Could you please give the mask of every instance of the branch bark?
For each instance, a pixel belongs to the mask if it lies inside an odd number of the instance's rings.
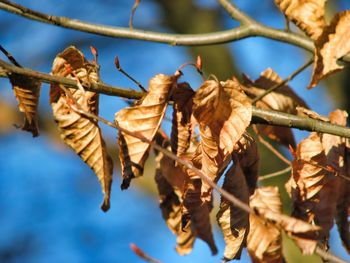
[[[266,124],[276,126],[295,128],[302,130],[322,132],[331,134],[343,137],[350,138],[350,128],[336,125],[330,123],[280,112],[276,111],[259,109],[253,106],[252,114],[253,112],[252,124]],[[0,77],[8,77],[13,73],[18,74],[39,80],[46,83],[62,84],[74,88],[78,88],[78,85],[76,81],[69,79],[55,76],[26,68],[18,67],[12,65],[0,59],[0,67],[3,71]],[[90,87],[86,87],[87,90],[111,96],[121,97],[131,99],[141,99],[146,93],[135,91],[135,90],[112,86],[101,82],[97,84],[92,83]]]

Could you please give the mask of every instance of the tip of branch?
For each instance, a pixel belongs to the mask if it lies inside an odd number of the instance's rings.
[[[120,70],[121,69],[118,56],[116,56],[115,61],[115,65],[118,70]]]

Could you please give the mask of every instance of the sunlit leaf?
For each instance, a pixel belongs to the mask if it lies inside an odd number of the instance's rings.
[[[24,123],[21,128],[23,130],[28,131],[32,133],[33,137],[39,136],[37,111],[39,100],[41,83],[38,81],[30,78],[15,74],[10,74],[10,81],[12,85],[14,93],[18,102],[18,107],[20,111],[24,113]]]
[[[292,215],[312,224],[319,225],[323,229],[316,235],[312,234],[307,238],[322,241],[326,246],[330,229],[332,228],[334,218],[339,187],[339,181],[333,174],[324,168],[327,164],[327,158],[320,137],[317,133],[311,133],[309,137],[300,142],[296,150],[296,156],[292,164],[292,175],[296,185],[295,189],[292,189],[293,211]]]
[[[344,66],[338,64],[338,60],[350,52],[350,11],[344,11],[335,15],[330,25],[325,28],[322,34],[315,43],[315,59],[313,72],[311,82],[307,88],[311,88],[317,85],[320,80],[325,78],[330,75],[343,69]]]
[[[228,261],[234,259],[239,259],[249,231],[249,214],[241,209],[234,206],[233,204],[222,197],[221,199],[220,208],[217,215],[217,220],[223,233],[226,245],[224,253],[224,261]],[[225,179],[222,188],[232,194],[243,202],[247,204],[249,203],[249,194],[247,185],[242,171],[239,162],[235,162],[235,164],[229,169],[225,175]]]
[[[115,118],[115,122],[121,127],[144,137],[149,140],[153,140],[156,133],[159,128],[164,115],[171,92],[176,82],[176,78],[173,76],[167,76],[162,74],[158,74],[149,81],[149,92],[140,103],[132,107],[123,109],[116,113]],[[125,189],[129,187],[130,181],[134,178],[142,175],[144,164],[148,156],[150,147],[149,144],[136,137],[119,132],[118,142],[120,149],[119,157],[121,162],[123,179],[121,188]]]
[[[263,109],[281,111],[287,113],[296,114],[296,107],[301,106],[307,108],[306,103],[287,85],[283,85],[274,91],[269,93],[257,102],[256,106]],[[250,80],[247,76],[243,75],[246,93],[252,98],[254,98],[262,94],[272,87],[279,84],[283,81],[277,73],[270,68],[263,71],[258,79],[254,81]],[[287,147],[290,145],[295,147],[295,143],[294,136],[290,128],[266,125],[256,125],[258,129],[258,132],[278,142]]]
[[[98,114],[98,94],[93,92],[86,91],[79,89],[68,89],[75,102],[61,90],[59,86],[52,84],[50,90],[51,104],[54,116],[58,126],[61,137],[66,144],[71,147],[96,174],[100,182],[105,197],[101,208],[105,211],[109,209],[113,167],[111,159],[108,154],[97,121],[87,118],[75,112],[71,107],[76,101],[84,111],[95,114]],[[70,46],[61,53],[57,55],[53,63],[52,74],[55,75],[75,79],[77,76],[84,86],[90,83],[99,81],[97,65],[87,61],[82,53],[74,47]]]
[[[325,6],[326,0],[275,0],[275,2],[278,7],[284,14],[289,20],[293,22],[308,35],[315,40],[320,36],[325,25],[325,17],[324,19],[325,11]]]
[[[194,103],[193,109],[193,113],[199,124],[202,128],[208,126],[211,131],[213,137],[217,142],[220,148],[226,154],[232,153],[234,146],[241,137],[250,123],[252,112],[251,104],[249,99],[243,91],[241,86],[237,80],[233,79],[225,82],[220,82],[213,80],[206,80],[197,91],[193,99]]]
[[[250,215],[250,231],[247,240],[247,245],[248,251],[254,262],[283,262],[282,249],[282,240],[281,231],[276,226],[269,223],[254,215]],[[263,187],[256,189],[254,194],[250,198],[250,207],[254,209],[267,209],[272,211],[275,213],[282,213],[282,205],[278,188],[270,186],[271,187]]]

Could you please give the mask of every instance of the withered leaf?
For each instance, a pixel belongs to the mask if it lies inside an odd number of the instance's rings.
[[[295,188],[292,189],[293,211],[292,215],[305,221],[312,224],[318,225],[323,228],[319,233],[306,236],[307,238],[320,241],[326,245],[330,230],[333,225],[334,218],[339,186],[339,182],[335,175],[321,166],[327,165],[327,158],[320,137],[317,133],[311,133],[309,137],[300,142],[296,150],[296,156],[292,164],[292,175],[295,182]],[[304,252],[309,251],[308,246],[301,246]]]
[[[323,34],[319,37],[315,43],[315,59],[313,72],[311,81],[308,87],[310,89],[317,85],[319,81],[334,73],[339,71],[343,69],[343,66],[338,64],[337,61],[344,56],[350,52],[350,11],[344,11],[335,15],[331,22],[331,24],[324,28]]]
[[[237,80],[233,79],[225,82],[220,82],[213,80],[206,80],[197,91],[193,99],[194,103],[193,110],[193,114],[201,127],[208,126],[213,136],[224,153],[225,154],[231,154],[236,143],[239,140],[250,123],[252,114],[252,110],[250,101],[243,91],[241,86]]]
[[[246,212],[236,207],[224,198],[221,198],[220,208],[217,214],[217,220],[223,233],[226,245],[224,253],[224,261],[228,261],[234,259],[239,259],[249,231],[249,214]],[[239,162],[235,162],[235,164],[227,171],[222,188],[236,197],[245,203],[249,205],[249,194],[247,185],[241,168]]]
[[[250,196],[254,193],[256,186],[258,177],[259,167],[259,154],[257,144],[253,137],[246,131],[234,147],[234,153],[237,157],[239,161],[247,183],[249,190]]]
[[[305,102],[287,85],[283,85],[278,89],[269,93],[256,103],[256,106],[263,109],[281,111],[287,113],[296,114],[296,107],[301,106],[308,109],[308,107]],[[244,89],[250,98],[254,98],[262,94],[267,90],[272,87],[279,84],[283,81],[279,75],[270,68],[268,68],[260,74],[260,77],[254,81],[250,80],[247,76],[243,75],[245,87]],[[258,132],[287,147],[290,145],[295,148],[295,140],[291,129],[282,127],[265,125],[256,125]]]
[[[21,129],[32,133],[33,137],[39,136],[38,121],[37,110],[39,101],[41,82],[30,78],[15,74],[10,74],[10,81],[12,85],[15,96],[18,102],[18,107],[20,111],[24,113],[24,123],[21,128]]]
[[[190,145],[190,141],[192,132],[192,128],[191,121],[193,101],[192,100],[195,93],[192,89],[188,83],[179,83],[174,89],[172,96],[174,102],[173,107],[172,132],[171,130],[171,146],[172,150],[177,156],[181,156],[185,154]]]
[[[164,116],[168,101],[173,87],[176,83],[176,77],[158,74],[149,81],[149,93],[144,97],[140,103],[132,107],[126,108],[121,110],[115,114],[115,122],[121,127],[131,132],[134,132],[150,140],[153,140]],[[120,149],[119,156],[122,168],[123,181],[121,187],[123,189],[129,188],[131,179],[142,175],[144,164],[148,156],[150,147],[148,143],[144,142],[140,139],[130,135],[119,132],[118,142]]]
[[[336,218],[336,222],[338,229],[343,245],[350,255],[350,225],[348,219],[350,215],[349,210],[350,212],[350,181],[349,183],[350,177],[350,152],[349,141],[347,144],[345,151],[345,175],[347,179],[343,178],[339,178],[340,181],[339,194],[337,205]]]
[[[200,127],[200,131],[201,139],[200,146],[199,144],[201,155],[201,168],[202,172],[210,178],[214,182],[218,182],[223,172],[231,160],[231,155],[227,153],[225,155],[223,150],[221,150],[211,131],[209,127]],[[210,200],[212,191],[211,187],[203,181],[202,188],[202,196],[203,200]]]
[[[177,237],[176,242],[177,242],[176,251],[181,255],[185,255],[191,252],[195,239],[194,231],[192,231],[192,224],[190,220],[186,226],[182,227],[181,221],[182,215],[181,211],[182,201],[181,197],[183,192],[183,188],[179,186],[179,181],[176,175],[182,176],[182,174],[179,170],[179,166],[175,167],[174,162],[167,157],[160,153],[157,157],[157,166],[155,178],[159,194],[160,206],[164,220],[169,228]],[[176,176],[169,177],[169,172]]]
[[[183,199],[182,224],[182,228],[186,227],[189,222],[191,222],[196,235],[198,237],[207,243],[210,248],[213,255],[217,253],[217,248],[213,237],[209,214],[211,209],[211,203],[207,201],[203,201],[201,197],[202,190],[202,180],[195,175],[191,175],[191,170],[188,170],[189,176],[190,177],[187,181],[186,188]]]
[[[326,0],[274,0],[277,6],[285,15],[288,19],[293,22],[302,30],[314,40],[315,40],[321,35],[323,28],[326,24],[324,14],[325,16],[325,6]]]
[[[268,222],[265,222],[260,218],[254,215],[250,215],[250,231],[247,240],[247,245],[248,251],[254,262],[283,262],[282,249],[282,240],[281,231],[274,225]],[[260,210],[258,209],[270,210],[275,213],[282,213],[282,205],[278,188],[270,186],[268,187],[263,187],[256,189],[254,193],[250,198],[250,208]]]
[[[52,84],[50,90],[51,104],[54,116],[58,126],[61,137],[66,144],[72,148],[95,173],[99,180],[104,194],[104,201],[101,208],[106,212],[110,206],[110,194],[111,188],[113,167],[111,159],[108,154],[97,121],[87,118],[75,112],[70,105],[75,103],[66,94],[62,93],[59,86]],[[53,63],[52,74],[55,75],[75,79],[76,76],[85,85],[89,85],[90,82],[97,82],[99,78],[98,74],[97,65],[87,61],[82,53],[74,47],[70,46],[61,53],[57,55]],[[98,114],[98,94],[93,92],[70,88],[68,90],[74,99],[84,111],[95,114]]]

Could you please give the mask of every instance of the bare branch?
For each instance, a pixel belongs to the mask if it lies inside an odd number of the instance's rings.
[[[262,181],[276,177],[289,172],[292,170],[291,166],[287,167],[279,171],[272,173],[260,176],[258,180],[261,181]]]
[[[256,22],[250,17],[244,13],[240,11],[237,7],[228,0],[217,0],[228,13],[232,18],[242,23],[243,24],[252,24]]]
[[[253,106],[252,111],[253,115],[252,124],[270,124],[268,125],[296,128],[302,130],[322,132],[331,134],[343,137],[350,138],[350,128],[329,123],[313,119],[280,112],[276,111],[259,109]],[[0,59],[0,70],[1,67],[5,74],[0,71],[0,77],[8,77],[13,73],[19,74],[36,79],[46,83],[62,84],[74,88],[78,88],[76,81],[67,78],[59,77],[25,68],[22,68],[11,65]],[[106,95],[121,97],[131,99],[139,99],[143,97],[145,93],[123,88],[111,86],[103,83],[91,83],[90,87],[84,89]]]

